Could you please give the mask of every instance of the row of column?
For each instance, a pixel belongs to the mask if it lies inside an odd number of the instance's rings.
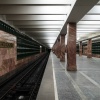
[[[90,38],[87,43],[87,58],[91,58],[92,56],[92,40]],[[80,41],[79,46],[79,56],[82,56],[82,41]]]
[[[58,58],[60,58],[60,61],[65,61],[65,52],[67,52],[67,63],[66,67],[67,65],[66,69],[69,71],[76,71],[77,70],[76,61],[76,23],[68,23],[66,27],[67,33],[66,34],[62,35],[60,35],[60,39],[57,40],[52,49],[54,53],[55,53]],[[65,47],[65,35],[67,34],[67,47]]]

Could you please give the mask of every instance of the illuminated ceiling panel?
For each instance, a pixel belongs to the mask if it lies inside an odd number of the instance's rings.
[[[75,0],[66,0],[68,1],[64,0],[58,0],[60,1],[56,0],[2,0],[1,2],[0,0],[0,4],[17,4],[15,5],[20,4],[24,4],[22,5],[29,4],[27,5],[31,4],[29,5],[34,4],[65,4],[69,5]]]
[[[72,6],[73,2],[76,2],[76,0],[3,0],[1,1],[0,2],[0,12],[1,16],[2,14],[6,15],[6,17],[7,21],[11,22],[18,28],[22,31],[29,35],[38,41],[42,42],[42,43],[47,45],[48,47],[52,47],[62,28],[66,20],[69,13],[70,9],[72,9]]]
[[[17,25],[18,28],[46,28],[44,29],[49,28],[54,28],[52,29],[57,28],[61,28],[63,26],[59,25]]]
[[[94,24],[88,25],[89,24],[85,25],[87,24],[83,25],[85,24],[81,25],[77,25],[77,28],[80,29],[92,29],[90,28],[94,29],[92,28],[98,29],[98,28],[100,25],[92,25]]]
[[[36,21],[40,20],[43,21],[41,20],[45,21],[43,20],[53,21],[51,20],[57,21],[55,20],[60,21],[64,21],[66,19],[66,15],[8,15],[7,18],[9,20],[27,20],[31,21],[29,20],[33,21],[32,20]]]
[[[98,4],[94,6],[94,2],[95,3],[98,1],[96,0],[92,0],[92,2],[89,0],[85,1],[87,0],[1,0],[0,3],[0,15],[6,15],[6,20],[9,22],[13,23],[14,26],[18,28],[22,31],[34,38],[38,41],[41,42],[49,47],[52,47],[54,43],[60,32],[64,33],[65,32],[66,34],[66,21],[71,22],[75,22],[79,21],[77,24],[77,37],[79,38],[85,35],[86,34],[95,32],[99,32],[100,19],[100,2],[98,2]],[[87,14],[85,13],[92,7],[93,7]],[[83,15],[86,14],[85,16]],[[84,16],[83,18],[81,17]],[[65,22],[65,27],[64,25]],[[62,30],[63,28],[63,32]]]
[[[88,21],[79,21],[77,25],[86,25],[84,24],[89,25],[100,25],[100,21],[90,21],[86,20]]]
[[[96,4],[98,5],[96,5],[82,18],[77,24],[77,36],[78,38],[76,39],[82,39],[82,37],[88,37],[88,35],[97,34],[95,33],[100,33],[100,1]]]
[[[36,25],[34,26],[39,25],[40,27],[40,25],[44,26],[42,25],[49,25],[47,26],[52,25],[56,25],[54,26],[58,25],[56,26],[61,25],[62,26],[64,22],[62,21],[28,21],[24,20],[26,21],[13,21],[14,25]]]
[[[64,6],[66,5],[62,6],[64,5],[60,6],[6,6],[2,5],[4,6],[0,6],[0,14],[32,14],[30,15],[35,14],[67,14],[69,12],[70,8],[70,6]]]
[[[80,20],[83,21],[87,20],[86,21],[88,20],[89,21],[93,20],[91,21],[100,21],[100,15],[86,15]]]
[[[97,5],[93,7],[88,13],[89,14],[95,14],[93,15],[97,14],[100,14],[100,9],[99,11],[100,7],[99,5]]]

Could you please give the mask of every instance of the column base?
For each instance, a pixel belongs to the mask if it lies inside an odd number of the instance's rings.
[[[59,56],[56,57],[59,58]]]
[[[77,71],[77,67],[75,65],[74,67],[70,66],[72,67],[67,67],[67,71]]]
[[[64,59],[60,59],[60,62],[65,62],[65,60]]]
[[[91,56],[87,56],[87,58],[93,58]]]
[[[92,58],[92,54],[88,54],[87,57],[88,58]]]
[[[79,56],[82,56],[82,50],[79,51]]]
[[[60,55],[58,55],[57,58],[60,58]]]
[[[64,55],[60,55],[60,60],[61,62],[65,62],[65,53]]]
[[[65,55],[64,57],[60,56],[60,60],[61,62],[65,62]]]
[[[79,56],[82,56],[82,54],[79,54]]]

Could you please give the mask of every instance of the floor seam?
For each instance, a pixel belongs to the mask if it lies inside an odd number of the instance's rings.
[[[77,84],[67,72],[66,70],[65,72],[67,76],[71,82],[73,86],[81,98],[83,100],[89,100],[87,98],[83,93]],[[60,62],[60,64],[62,67],[63,68],[64,68],[62,64]]]
[[[100,88],[100,85],[92,79],[82,72],[80,72],[83,76],[96,86],[99,88]]]
[[[55,99],[55,100],[59,100],[58,97],[57,85],[55,75],[54,67],[53,56],[52,58],[52,64],[53,74],[54,86]],[[51,56],[52,56],[52,55],[51,54]]]

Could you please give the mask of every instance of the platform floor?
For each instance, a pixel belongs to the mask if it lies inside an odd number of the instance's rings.
[[[66,69],[66,63],[62,62],[60,62],[58,58],[52,53],[51,52],[49,59],[47,67],[49,67],[53,69],[51,70],[45,70],[44,78],[46,76],[48,76],[48,73],[53,73],[52,78],[48,79],[50,78],[45,79],[44,83],[47,80],[49,80],[50,83],[46,84],[42,83],[41,86],[45,88],[42,88],[40,87],[38,98],[43,96],[45,97],[51,90],[54,91],[52,95],[53,95],[53,99],[52,98],[52,96],[48,96],[48,98],[44,99],[36,99],[39,100],[69,100],[100,100],[100,58],[92,58],[90,59],[85,56],[81,56],[80,58],[77,54],[77,67],[78,71],[74,72],[64,70]],[[48,89],[47,91],[49,92],[47,92],[44,92],[44,89]],[[41,95],[41,91],[43,93],[44,95]],[[46,88],[45,87],[50,87]],[[55,93],[55,98],[54,96]]]
[[[51,55],[50,55],[47,63],[45,71],[43,77],[40,87],[37,98],[36,100],[55,100],[55,96],[54,87],[54,81],[53,77],[54,79],[53,74],[52,62],[52,58]]]

